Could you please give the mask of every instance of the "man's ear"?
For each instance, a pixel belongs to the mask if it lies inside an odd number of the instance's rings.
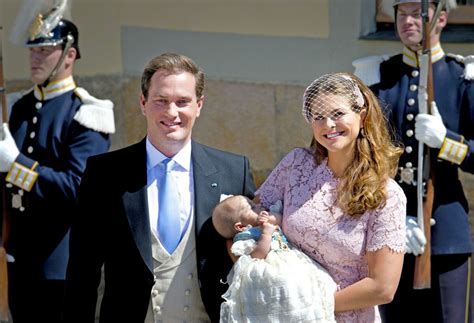
[[[140,107],[142,112],[142,114],[146,116],[146,111],[145,107],[146,99],[142,93],[139,98]]]
[[[443,9],[440,13],[439,18],[438,16],[438,21],[436,25],[438,28],[442,29],[447,25],[448,17],[448,12],[444,10]]]
[[[67,68],[68,68],[73,64],[76,59],[77,55],[77,51],[75,48],[71,47],[67,50],[67,52],[64,59],[64,63],[66,67]]]
[[[197,99],[197,112],[196,117],[199,117],[200,115],[201,110],[203,106],[204,100],[204,96],[201,96],[201,97]]]

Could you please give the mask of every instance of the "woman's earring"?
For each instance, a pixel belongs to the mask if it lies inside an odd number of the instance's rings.
[[[359,137],[365,138],[366,137],[364,128],[361,128],[360,131],[359,135],[361,136]]]

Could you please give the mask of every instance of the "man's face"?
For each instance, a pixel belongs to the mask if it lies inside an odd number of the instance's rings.
[[[177,153],[191,138],[192,129],[197,118],[199,117],[204,98],[198,98],[196,95],[196,81],[194,75],[188,72],[181,72],[177,74],[170,74],[164,70],[158,70],[152,77],[150,81],[150,85],[147,99],[141,94],[140,102],[141,109],[147,120],[147,132],[150,142],[161,152],[169,157]]]
[[[30,48],[30,76],[33,83],[37,84],[41,84],[47,79],[59,60],[61,56],[62,52],[62,48],[61,44],[56,46],[39,46]],[[61,75],[61,71],[60,70],[58,74]]]
[[[422,12],[421,7],[421,3],[405,3],[397,6],[397,16],[396,25],[398,34],[403,44],[412,49],[416,49],[420,43],[422,39],[423,35],[423,23],[421,14]],[[429,14],[430,22],[433,16],[434,10],[432,5],[430,5],[429,10]],[[432,42],[437,42],[437,39],[432,38],[431,45],[435,44]]]

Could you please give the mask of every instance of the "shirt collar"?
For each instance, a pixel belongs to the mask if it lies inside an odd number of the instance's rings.
[[[409,47],[404,46],[403,51],[403,62],[408,65],[412,67],[419,67],[419,58],[422,54],[422,50],[421,49],[415,52],[408,48]],[[445,54],[442,48],[440,43],[438,42],[437,44],[431,47],[431,60],[433,64],[443,58]]]
[[[147,164],[147,168],[148,170],[152,169],[161,162],[168,157],[163,154],[157,149],[153,145],[149,140],[148,136],[146,140]],[[186,171],[190,171],[191,167],[191,141],[189,141],[177,154],[172,157],[172,160]]]
[[[37,99],[41,101],[49,100],[67,92],[75,89],[76,85],[74,81],[72,76],[49,83],[47,87],[43,87],[39,85],[35,85],[34,90],[34,94]]]

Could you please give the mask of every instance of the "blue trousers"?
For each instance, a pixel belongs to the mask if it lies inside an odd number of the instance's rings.
[[[471,254],[456,254],[452,255],[437,255],[431,257],[431,288],[422,290],[413,290],[413,277],[415,258],[413,255],[405,255],[403,270],[401,280],[393,301],[389,304],[384,305],[380,307],[383,320],[386,323],[409,323],[413,322],[440,323],[455,323],[472,322],[471,307]]]

